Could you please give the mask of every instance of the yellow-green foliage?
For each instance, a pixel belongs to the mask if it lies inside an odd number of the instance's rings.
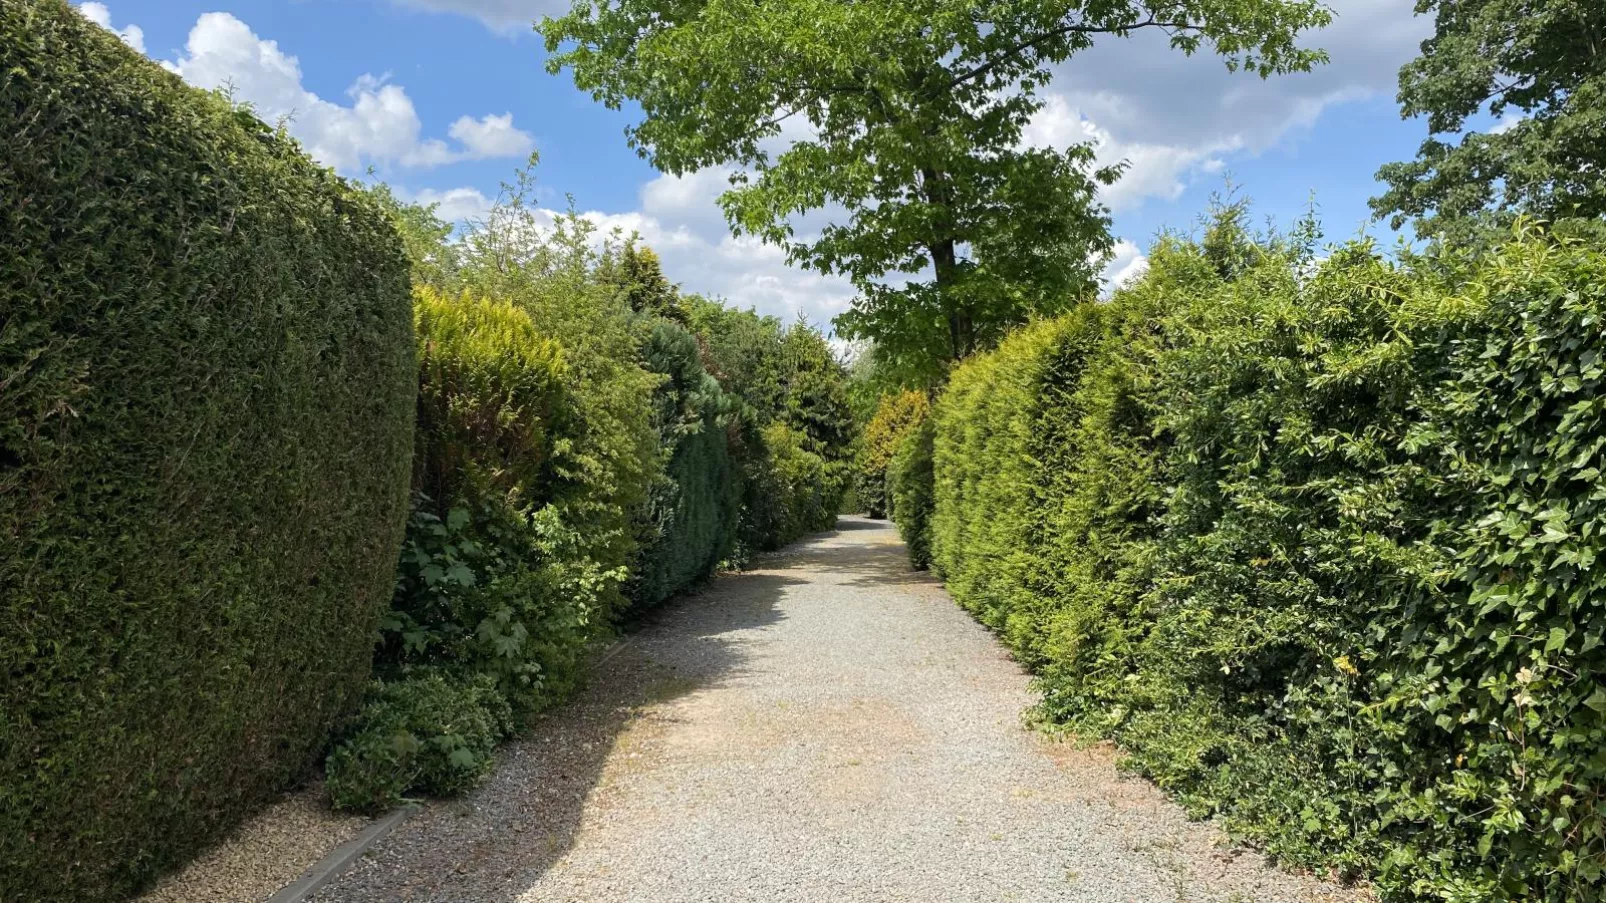
[[[391,592],[406,503],[415,386],[406,258],[394,232],[374,204],[254,117],[185,84],[57,0],[0,2],[0,382],[0,674],[0,900],[77,902],[120,898],[224,833],[257,804],[303,776],[368,674],[375,627]]]
[[[879,518],[887,516],[891,512],[888,488],[888,470],[902,440],[929,413],[929,403],[926,393],[911,390],[886,395],[881,398],[874,414],[864,429],[858,457],[855,489],[861,506],[870,517]]]
[[[554,453],[554,420],[568,417],[564,385],[567,375],[559,343],[539,335],[529,315],[511,303],[480,299],[466,293],[454,299],[426,286],[415,291],[414,319],[418,340],[419,382],[417,449],[414,458],[414,488],[442,505],[457,501],[465,481],[509,494],[515,503],[532,504],[543,500],[549,490]]]
[[[762,434],[765,467],[759,471],[760,492],[778,502],[780,517],[773,527],[774,533],[763,538],[762,547],[776,548],[809,533],[829,528],[835,522],[842,489],[841,484],[830,477],[827,460],[809,450],[807,434],[778,421],[764,428]]]
[[[1041,677],[1044,717],[1120,741],[1137,766],[1202,814],[1214,812],[1288,861],[1373,876],[1385,899],[1592,901],[1602,898],[1606,834],[1599,796],[1606,783],[1606,617],[1603,613],[1606,494],[1599,489],[1606,442],[1606,253],[1589,245],[1526,233],[1493,256],[1386,263],[1365,245],[1340,249],[1319,266],[1287,242],[1253,242],[1218,227],[1199,244],[1168,239],[1153,253],[1151,275],[1113,300],[1031,328],[960,368],[935,410],[935,562],[959,600],[1005,637]]]
[[[928,408],[900,440],[887,470],[888,505],[907,549],[912,567],[927,569],[931,562],[931,521],[934,510],[934,450],[935,428]]]

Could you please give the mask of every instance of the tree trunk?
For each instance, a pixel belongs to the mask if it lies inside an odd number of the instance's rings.
[[[964,329],[960,314],[949,293],[957,281],[957,264],[956,243],[949,239],[933,241],[931,249],[937,288],[948,324],[950,347],[950,360],[958,361],[968,353]]]
[[[950,292],[958,284],[959,270],[956,239],[946,213],[952,202],[952,192],[945,175],[930,167],[922,169],[922,179],[927,200],[935,208],[943,212],[933,224],[933,236],[929,243],[935,277],[935,282],[949,328],[950,361],[956,362],[963,359],[973,352],[975,343],[974,326],[968,313]]]

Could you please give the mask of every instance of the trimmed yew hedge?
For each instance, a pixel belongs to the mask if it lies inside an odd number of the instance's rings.
[[[1027,329],[959,369],[935,412],[934,564],[960,602],[997,630],[1041,677],[1044,719],[1121,742],[1135,766],[1187,803],[1294,863],[1372,877],[1386,900],[1520,900],[1585,903],[1606,894],[1606,488],[1606,254],[1597,246],[1530,232],[1480,260],[1439,257],[1390,264],[1365,245],[1342,248],[1320,264],[1288,242],[1252,242],[1219,226],[1200,244],[1167,239],[1153,254],[1151,275],[1112,300]]]
[[[376,622],[391,594],[406,508],[415,383],[407,261],[393,229],[368,200],[245,111],[187,86],[57,0],[9,0],[0,6],[0,403],[0,825],[0,900],[71,901],[118,899],[221,834],[262,800],[304,774],[368,675]]]

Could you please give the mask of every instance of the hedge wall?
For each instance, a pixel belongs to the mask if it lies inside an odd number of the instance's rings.
[[[1606,689],[1606,574],[1596,564],[1606,542],[1606,493],[1599,482],[1605,445],[1606,255],[1600,248],[1529,233],[1482,261],[1443,257],[1389,265],[1365,245],[1341,249],[1319,266],[1289,243],[1224,240],[1220,229],[1200,244],[1169,240],[1154,252],[1150,276],[1111,301],[1029,329],[960,369],[936,410],[934,560],[958,599],[1001,633],[1042,678],[1045,717],[1082,733],[1117,738],[1139,767],[1199,813],[1221,813],[1231,828],[1297,864],[1374,877],[1384,899],[1598,901],[1606,868]]]
[[[187,86],[57,0],[8,0],[0,10],[0,387],[0,739],[0,900],[80,901],[118,898],[219,835],[264,798],[302,774],[368,673],[375,624],[391,591],[406,502],[414,383],[407,263],[395,233],[372,204],[249,114]]]
[[[854,487],[860,507],[871,518],[887,518],[892,503],[889,488],[889,470],[900,444],[906,436],[928,414],[929,402],[925,392],[909,390],[882,396],[872,417],[864,427],[861,446],[857,457]]]
[[[737,403],[705,369],[696,338],[684,328],[665,319],[652,323],[642,350],[647,370],[664,377],[655,394],[663,471],[645,515],[643,540],[634,569],[630,596],[638,607],[651,607],[709,577],[734,549],[742,489],[730,451],[728,431]]]

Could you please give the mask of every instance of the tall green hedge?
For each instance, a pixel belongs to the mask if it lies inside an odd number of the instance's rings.
[[[644,538],[634,569],[631,594],[636,606],[650,607],[709,577],[734,549],[742,488],[731,456],[728,430],[737,404],[704,368],[695,336],[677,323],[661,319],[651,324],[642,350],[646,369],[664,378],[655,393],[656,417],[665,466],[644,516]]]
[[[1600,248],[1530,232],[1483,260],[1438,257],[1390,265],[1365,245],[1342,248],[1319,266],[1294,243],[1253,241],[1220,227],[1197,243],[1167,240],[1154,252],[1151,275],[1113,300],[1031,328],[959,370],[936,410],[934,561],[958,599],[1001,633],[1042,678],[1045,718],[1122,742],[1135,764],[1201,814],[1214,813],[1285,860],[1373,877],[1386,900],[1591,902],[1606,892],[1606,689],[1606,577],[1597,562],[1606,545],[1606,494],[1599,479],[1606,445],[1606,255]]]
[[[407,263],[393,229],[369,202],[248,113],[190,88],[57,0],[9,0],[0,6],[0,404],[0,796],[0,900],[75,901],[117,899],[218,836],[260,800],[301,775],[368,674],[374,627],[390,593],[406,504],[414,383]]]
[[[902,441],[929,414],[929,399],[924,391],[907,390],[882,395],[873,415],[865,425],[855,462],[854,491],[859,505],[869,517],[879,519],[887,517],[892,507],[889,470]]]

